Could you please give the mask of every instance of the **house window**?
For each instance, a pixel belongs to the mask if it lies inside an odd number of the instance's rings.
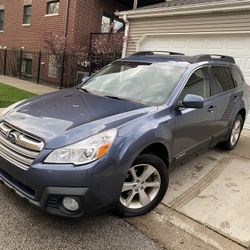
[[[0,10],[0,31],[3,31],[4,29],[4,12],[5,14],[4,10]]]
[[[30,76],[32,76],[32,59],[30,59],[26,58],[22,60],[22,71],[21,71],[23,75]]]
[[[51,1],[47,3],[47,9],[46,14],[49,15],[55,15],[59,14],[59,1]]]
[[[102,17],[101,32],[103,33],[116,32],[123,31],[124,29],[124,22],[117,18],[113,16],[108,14],[104,14]]]
[[[26,5],[28,6],[24,6],[24,11],[23,20],[23,24],[31,24],[31,18],[32,6],[30,5]]]
[[[106,16],[102,16],[102,21],[101,32],[104,33],[109,33],[111,30],[111,18],[110,18]]]
[[[48,73],[48,77],[50,78],[52,78],[56,79],[57,77],[58,70],[57,67],[57,63],[56,56],[54,55],[50,55],[49,60]]]

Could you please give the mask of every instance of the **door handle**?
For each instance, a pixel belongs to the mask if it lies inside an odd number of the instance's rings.
[[[215,109],[215,107],[213,106],[211,106],[208,108],[208,112],[213,113]]]

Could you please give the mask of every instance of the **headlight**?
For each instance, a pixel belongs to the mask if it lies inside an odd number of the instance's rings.
[[[111,146],[115,138],[117,133],[117,129],[112,129],[88,138],[75,144],[58,149],[54,151],[46,158],[45,163],[55,163],[64,164],[71,163],[75,165],[80,165],[84,164],[89,163],[105,155]]]
[[[20,104],[26,100],[21,100],[23,101],[20,101],[11,105],[5,109],[4,110],[4,111],[0,113],[0,119],[1,119],[10,111]]]

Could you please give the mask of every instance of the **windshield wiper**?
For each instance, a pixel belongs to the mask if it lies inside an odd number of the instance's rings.
[[[127,102],[127,100],[116,96],[108,95],[104,95],[104,97],[110,98],[118,100],[126,100]]]
[[[90,94],[94,94],[92,92],[84,88],[81,87],[77,88],[81,91],[83,91]]]

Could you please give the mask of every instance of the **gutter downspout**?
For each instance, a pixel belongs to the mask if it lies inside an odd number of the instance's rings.
[[[65,26],[64,32],[65,40],[65,42],[68,34],[69,17],[69,12],[70,4],[70,0],[68,0],[67,3],[66,11]]]
[[[123,16],[123,20],[125,23],[125,29],[124,40],[122,54],[122,58],[125,58],[127,53],[128,42],[129,34],[130,25],[128,19],[127,20],[127,15],[125,15]]]

